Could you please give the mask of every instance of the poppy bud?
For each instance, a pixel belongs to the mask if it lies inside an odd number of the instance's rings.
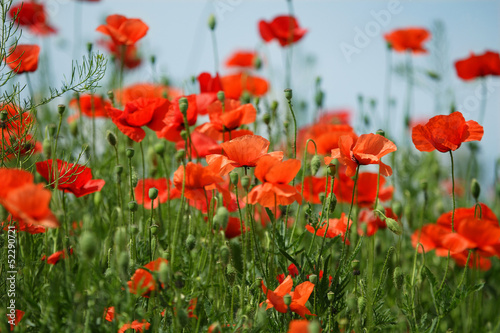
[[[121,175],[123,172],[123,166],[121,165],[116,165],[114,169],[116,175]]]
[[[149,189],[148,195],[151,200],[155,200],[158,196],[158,194],[159,192],[157,188],[153,187]]]
[[[229,212],[227,208],[223,206],[222,206],[218,208],[214,217],[214,219],[216,218],[221,226],[224,228],[226,227],[228,222],[229,216]]]
[[[156,235],[159,226],[155,224],[155,221],[153,220],[152,219],[151,224],[150,230],[152,235]]]
[[[116,135],[112,132],[108,130],[106,136],[106,138],[108,142],[111,146],[115,147],[117,143],[117,139]]]
[[[336,164],[332,163],[331,163],[327,165],[329,173],[331,176],[335,176],[336,172],[336,168],[337,168]]]
[[[225,100],[225,95],[224,91],[220,90],[222,91],[220,91],[217,93],[217,97],[220,102],[224,102]]]
[[[54,136],[56,132],[56,125],[54,124],[50,124],[48,125],[47,125],[46,129],[50,137],[54,137]]]
[[[162,143],[160,142],[154,145],[154,150],[159,156],[163,157],[165,150],[165,145]]]
[[[327,293],[327,297],[330,302],[333,302],[335,298],[335,293],[331,291]]]
[[[188,137],[187,131],[185,130],[181,130],[180,135],[183,140],[186,141]]]
[[[176,152],[175,157],[175,159],[180,162],[181,161],[185,160],[184,159],[185,154],[186,154],[184,149],[180,149]]]
[[[57,108],[58,108],[58,111],[59,115],[63,115],[64,113],[66,108],[65,105],[61,104],[59,104]]]
[[[255,97],[254,100],[254,104],[258,107],[260,103],[260,97]],[[259,111],[261,110],[257,109],[257,113],[261,112]]]
[[[232,172],[230,175],[230,179],[232,184],[235,185],[237,185],[239,180],[239,176],[236,172]]]
[[[42,144],[42,149],[43,153],[47,159],[50,159],[51,157],[52,148],[51,141],[48,139],[44,139],[43,143]]]
[[[75,121],[74,121],[69,124],[69,129],[72,136],[75,137],[78,135],[78,123]]]
[[[284,121],[283,124],[285,130],[287,130],[289,126],[289,122],[288,121]]]
[[[4,110],[0,112],[0,121],[4,122],[6,121],[8,117],[8,113]]]
[[[122,274],[126,275],[127,273],[128,275],[129,257],[129,256],[127,252],[122,252],[119,254],[118,261],[117,259],[118,266]]]
[[[213,31],[215,29],[216,25],[216,19],[214,15],[212,14],[211,14],[208,19],[208,25],[210,29],[211,30]]]
[[[264,114],[262,119],[265,124],[268,125],[270,124],[271,120],[271,115],[268,113],[266,113]]]
[[[386,218],[385,221],[388,228],[390,230],[395,234],[399,236],[400,235],[401,235],[403,231],[401,223],[391,218]]]
[[[231,263],[227,265],[226,270],[226,277],[228,281],[231,285],[234,283],[237,272],[234,266]]]
[[[97,248],[95,240],[95,236],[93,233],[86,231],[80,237],[79,241],[81,253],[82,253],[85,259],[89,260],[93,259],[97,251]]]
[[[127,158],[131,159],[134,155],[135,154],[135,150],[132,148],[127,148],[126,150],[126,154]]]
[[[319,108],[323,106],[324,96],[324,92],[321,90],[320,90],[316,93],[315,100],[316,104]]]
[[[402,288],[404,281],[404,275],[400,267],[399,266],[395,268],[393,274],[393,282],[396,288],[400,290]]]
[[[360,297],[359,297],[357,301],[358,305],[358,309],[359,313],[362,313],[366,305],[366,298],[362,296]]]
[[[102,193],[99,191],[94,193],[94,203],[97,207],[102,201]]]
[[[275,113],[277,109],[279,104],[278,105],[278,101],[274,100],[271,103],[270,107],[272,112]]]
[[[169,281],[170,269],[169,265],[166,262],[162,261],[159,266],[158,275],[160,282],[161,282],[165,284]]]
[[[114,96],[114,92],[111,90],[110,89],[107,93],[107,95],[113,105],[115,104]]]
[[[262,67],[262,59],[258,56],[254,58],[253,63],[254,68],[258,70]]]
[[[122,250],[126,248],[127,244],[127,237],[126,230],[122,227],[118,227],[114,234],[114,243],[116,247],[118,250]]]
[[[403,207],[401,203],[401,202],[394,200],[392,203],[392,209],[395,215],[399,217],[400,217],[403,211]]]
[[[229,263],[230,257],[230,252],[229,247],[228,247],[225,245],[220,248],[220,254],[221,262],[225,265],[227,265]]]
[[[183,97],[181,98],[180,98],[178,102],[179,104],[179,108],[182,114],[185,115],[186,115],[188,108],[189,107],[187,98]]]
[[[131,212],[133,212],[137,211],[138,205],[136,201],[131,201],[128,203],[128,207]]]
[[[292,300],[292,298],[290,294],[287,294],[283,296],[283,300],[285,305],[289,306],[291,304]]]
[[[188,251],[192,251],[195,248],[196,244],[196,238],[191,234],[189,234],[186,239],[185,245],[188,250]]]
[[[328,198],[328,202],[329,208],[330,213],[334,212],[337,204],[337,199],[335,194],[334,193],[330,193],[327,198]]]
[[[473,178],[471,184],[471,189],[472,195],[476,201],[477,201],[480,194],[480,186],[477,180],[477,179]]]
[[[284,90],[285,96],[285,98],[289,101],[291,100],[293,95],[292,93],[292,89],[288,88]]]
[[[326,196],[325,192],[321,192],[320,194],[319,192],[319,196],[318,194],[321,203],[324,203],[324,201],[326,197]]]
[[[351,264],[351,268],[356,269],[359,267],[359,260],[356,259],[352,261]]]
[[[311,274],[309,277],[309,281],[314,284],[316,284],[318,280],[318,276],[315,274]]]
[[[381,136],[385,137],[385,131],[381,129],[380,129],[378,130],[377,130],[376,134]]]
[[[134,189],[137,185],[138,181],[138,175],[134,167],[132,167],[131,174],[131,180],[132,184],[131,184]]]
[[[244,189],[248,191],[250,184],[250,177],[248,176],[243,176],[241,180],[241,184]]]
[[[242,104],[246,104],[250,103],[251,99],[251,96],[249,92],[248,91],[244,91],[242,94],[241,99]]]
[[[90,42],[89,41],[86,45],[88,53],[91,53],[92,52],[93,44]]]
[[[316,175],[316,174],[321,166],[321,160],[319,156],[320,155],[315,154],[311,160],[310,165],[311,169],[311,173],[313,176]]]

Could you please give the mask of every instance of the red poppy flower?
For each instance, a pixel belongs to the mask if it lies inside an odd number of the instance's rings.
[[[21,2],[17,5],[12,7],[9,12],[11,18],[15,18],[20,26],[24,26],[29,28],[30,32],[37,35],[47,35],[55,33],[56,29],[52,27],[48,24],[45,10],[44,5],[31,0],[32,1],[25,1]]]
[[[262,38],[265,42],[269,42],[275,39],[279,42],[281,46],[287,46],[292,44],[302,39],[307,32],[307,29],[301,28],[300,27],[295,17],[291,16],[278,16],[270,22],[262,20],[259,23],[259,31]]]
[[[423,48],[423,44],[426,40],[430,38],[430,33],[427,29],[423,28],[408,28],[404,29],[398,29],[384,35],[385,40],[389,43],[394,50],[398,52],[403,52],[410,51],[415,54],[422,53],[427,53],[427,50]]]
[[[320,193],[325,193],[327,184],[326,181],[326,177],[305,176],[303,184],[296,184],[297,191],[303,195],[304,200],[313,204],[320,204],[322,203],[319,196]],[[328,185],[328,193],[327,194],[331,193],[331,186],[329,180]],[[303,192],[302,191],[302,186],[304,187]]]
[[[34,176],[30,173],[24,170],[14,169],[0,168],[0,196],[0,204],[11,214],[13,219],[34,225],[41,225],[47,227],[58,227],[59,223],[51,211],[49,205],[51,198],[51,191],[44,189],[43,184],[33,184]]]
[[[171,186],[171,181],[165,178],[158,179],[140,179],[137,184],[134,191],[136,200],[138,204],[142,204],[147,209],[151,209],[151,200],[148,194],[150,189],[155,187],[158,191],[158,197],[154,200],[153,207],[155,210],[158,206],[158,202],[163,203],[167,202],[170,197],[170,200],[180,198],[180,192],[176,188]],[[146,196],[143,198],[143,182]]]
[[[255,76],[248,75],[247,73],[240,73],[224,76],[220,79],[225,93],[225,98],[236,99],[240,99],[241,95],[246,91],[253,96],[262,96],[267,93],[268,89],[268,83],[265,79]]]
[[[101,179],[92,179],[92,173],[91,169],[85,166],[61,161],[60,159],[57,159],[57,172],[53,166],[53,160],[48,160],[35,163],[37,171],[49,184],[52,188],[57,181],[57,188],[60,190],[72,193],[78,198],[86,195],[100,191],[105,184],[105,181]]]
[[[288,271],[291,276],[294,277],[298,276],[300,274],[298,269],[295,264],[294,265],[293,263],[288,266]]]
[[[459,60],[455,62],[455,67],[458,75],[461,79],[465,80],[469,80],[490,75],[494,75],[496,76],[500,75],[500,57],[499,53],[490,51],[486,51],[483,55],[474,55],[472,52],[469,58]]]
[[[136,331],[137,332],[144,332],[144,330],[148,330],[151,324],[149,323],[144,319],[140,322],[137,320],[135,320],[131,323],[127,323],[122,326],[118,331],[118,333],[125,333],[126,330],[132,329]]]
[[[131,280],[127,282],[129,289],[130,293],[137,294],[139,291],[143,297],[149,298],[149,294],[153,291],[157,289],[155,280],[153,275],[148,271],[157,272],[160,268],[161,263],[169,264],[167,259],[159,258],[143,266],[150,271],[141,268],[137,269],[131,278]]]
[[[359,215],[359,220],[361,224],[366,224],[366,236],[372,236],[380,229],[386,229],[387,227],[386,223],[374,213],[374,211],[370,209],[363,209]],[[397,220],[397,216],[393,212],[391,208],[385,208],[384,214],[389,218]],[[358,234],[364,235],[363,229],[360,226],[358,229]]]
[[[346,172],[347,176],[351,177],[355,175],[357,166],[360,165],[379,164],[380,173],[385,176],[389,176],[393,173],[391,167],[380,161],[381,157],[397,150],[396,145],[391,141],[380,135],[371,133],[361,135],[356,141],[350,136],[341,136],[339,139],[339,148],[333,149],[331,157],[325,157],[325,163],[329,164],[332,159],[337,159],[347,167]]]
[[[9,215],[7,219],[7,222],[2,222],[1,225],[6,227],[4,229],[6,232],[10,226],[14,226],[16,232],[23,231],[28,233],[33,234],[45,233],[47,228],[41,225],[27,223],[22,220],[17,221],[17,222],[13,220],[11,215]]]
[[[182,91],[176,88],[171,87],[164,85],[148,83],[138,83],[119,90],[115,91],[115,98],[120,104],[124,105],[137,99],[144,98],[166,98],[170,100],[182,96]]]
[[[115,307],[111,306],[112,307],[105,308],[104,315],[104,319],[110,322],[112,322],[114,320],[115,316]]]
[[[344,135],[350,136],[356,141],[357,136],[351,126],[344,124],[328,124],[326,121],[304,127],[299,130],[297,139],[300,149],[298,150],[302,152],[308,139],[312,139],[316,142],[317,152],[318,154],[323,155],[330,154],[333,149],[339,148],[339,138]],[[309,155],[315,153],[314,145],[311,143],[307,146]]]
[[[191,158],[205,157],[211,154],[218,154],[222,153],[222,149],[215,139],[201,132],[199,127],[190,133],[191,142],[189,142],[191,146]],[[185,149],[185,140],[180,141],[176,142],[176,150]],[[188,151],[186,151],[186,156],[188,156]]]
[[[38,67],[38,63],[40,48],[38,45],[32,45],[18,44],[14,50],[13,47],[10,51],[11,53],[5,60],[7,64],[12,70],[18,74],[21,74],[25,72],[32,72],[36,71]]]
[[[227,59],[226,64],[227,67],[234,67],[253,68],[255,60],[258,56],[256,52],[252,51],[236,51]]]
[[[199,85],[200,92],[196,98],[198,112],[201,116],[207,114],[207,107],[211,104],[217,100],[217,94],[219,91],[223,91],[222,85],[218,72],[214,78],[209,72],[205,72],[200,74],[197,78]]]
[[[164,138],[169,141],[176,142],[182,140],[181,131],[186,129],[185,126],[184,117],[179,108],[179,97],[169,105],[168,111],[163,119],[163,124],[162,128],[158,129],[156,133],[159,138]],[[185,96],[188,101],[188,109],[186,113],[187,117],[188,126],[192,126],[196,123],[198,111],[197,110],[196,95],[188,95],[190,96]]]
[[[300,204],[303,199],[297,189],[289,184],[295,177],[301,167],[301,163],[299,160],[291,159],[283,162],[271,156],[263,156],[259,161],[255,169],[255,177],[259,179],[263,184],[258,185],[253,188],[248,195],[248,204],[254,204],[258,203],[265,207],[274,207],[277,205],[288,205],[296,201]]]
[[[341,125],[346,125],[350,123],[351,115],[352,111],[346,110],[340,109],[342,110],[335,110],[325,111],[321,113],[319,118],[316,123],[318,124],[325,123]]]
[[[344,234],[347,228],[347,218],[345,214],[346,213],[342,213],[340,219],[335,218],[329,219],[328,224],[324,221],[320,227],[315,231],[314,227],[309,224],[305,226],[306,230],[319,237],[334,238],[340,235],[343,241],[344,239]],[[349,223],[349,229],[352,224],[352,219]],[[346,244],[350,244],[349,240],[347,239]]]
[[[54,265],[58,263],[61,259],[63,259],[67,258],[66,250],[62,250],[54,253],[47,258],[46,259],[44,255],[41,260],[43,261],[46,260],[47,264]],[[73,254],[73,249],[70,249],[70,255]]]
[[[106,18],[106,25],[101,25],[95,30],[97,31],[109,36],[110,36],[114,43],[118,45],[131,45],[136,43],[137,41],[145,36],[149,28],[142,20],[134,18],[133,19],[129,19],[124,16],[114,14],[116,15],[111,15]]]
[[[0,135],[0,153],[4,160],[8,160],[20,154],[21,156],[41,151],[41,144],[36,142],[35,141],[30,133],[34,123],[34,119],[29,112],[22,110],[18,107],[12,104],[0,105],[0,111],[7,111],[7,120],[0,123],[3,128],[3,143]]]
[[[310,312],[305,305],[309,298],[314,288],[314,284],[308,281],[298,285],[292,293],[293,282],[291,277],[287,276],[285,279],[274,291],[268,290],[262,280],[262,287],[263,291],[266,295],[267,299],[265,302],[267,304],[266,309],[267,310],[274,307],[278,312],[285,313],[289,310],[298,314],[305,319],[305,314],[316,316]],[[288,294],[293,298],[289,307],[285,304],[283,297]],[[264,302],[261,303],[261,307],[262,305]]]
[[[192,200],[206,200],[206,192],[216,188],[216,184],[223,182],[222,177],[215,173],[210,166],[206,167],[200,164],[189,162],[185,167],[181,165],[174,174],[173,182],[176,188],[180,191],[182,191],[182,187],[185,169],[186,171],[185,189],[184,193],[185,197]]]
[[[254,135],[246,135],[220,144],[223,150],[223,154],[214,154],[206,156],[207,163],[210,165],[214,165],[214,168],[220,170],[220,175],[225,175],[237,167],[255,167],[260,158],[266,155],[270,155],[280,161],[283,157],[283,152],[280,151],[276,152],[267,153],[270,143],[268,140],[260,136]]]
[[[139,55],[138,50],[136,44],[128,45],[122,46],[124,45],[118,45],[111,41],[99,41],[98,43],[106,48],[110,54],[114,57],[120,67],[123,63],[124,68],[129,69],[133,69],[137,67],[142,63],[142,59]]]
[[[360,173],[358,176],[358,180],[356,188],[356,193],[354,203],[361,207],[369,207],[373,205],[376,198],[378,173]],[[351,203],[354,183],[353,179],[340,170],[339,174],[340,178],[334,183],[334,192],[339,202]],[[393,186],[384,186],[386,182],[385,178],[381,175],[380,180],[379,201],[383,202],[391,199],[393,194],[394,189]]]
[[[231,239],[237,237],[241,235],[241,228],[240,219],[235,217],[229,217],[229,219],[227,225],[225,229],[225,235],[227,239]],[[245,233],[248,229],[243,222],[243,230]]]
[[[287,333],[308,333],[310,332],[309,327],[310,322],[308,320],[304,319],[302,320],[291,320],[289,326]]]
[[[214,186],[220,194],[222,194],[223,201],[223,205],[227,208],[229,212],[234,212],[238,210],[238,206],[236,201],[236,197],[235,193],[229,190],[229,185],[227,181],[222,183],[216,183]],[[208,186],[206,191],[207,197],[203,197],[203,200],[187,200],[188,204],[193,207],[200,211],[204,214],[207,214],[208,210],[207,202],[210,203],[212,199],[212,190],[207,190],[212,186]],[[239,201],[240,209],[242,209],[246,204],[240,199]]]
[[[140,98],[126,104],[124,111],[111,107],[106,107],[108,114],[120,131],[136,142],[140,142],[145,138],[146,132],[140,127],[146,126],[155,131],[160,131],[165,125],[163,121],[168,111],[170,104],[168,100],[161,98]]]
[[[10,325],[10,331],[14,331],[15,327],[18,326],[18,325],[22,319],[25,313],[24,311],[15,309],[15,321],[14,319],[9,313],[7,314],[6,315],[8,319],[8,321]]]
[[[431,118],[427,124],[415,126],[412,131],[412,139],[415,146],[419,151],[424,151],[428,152],[436,149],[441,152],[454,151],[460,147],[463,142],[477,141],[481,140],[484,132],[483,127],[473,120],[466,121],[461,113],[457,111],[447,115],[439,115]]]
[[[104,100],[101,96],[95,95],[86,94],[84,95],[80,95],[78,99],[74,98],[70,101],[69,106],[74,109],[79,111],[88,117],[108,117],[108,112],[107,114],[106,108],[110,108],[112,106],[110,102]]]

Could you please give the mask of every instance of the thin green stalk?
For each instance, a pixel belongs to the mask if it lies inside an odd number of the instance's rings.
[[[173,269],[175,269],[174,265],[176,257],[175,252],[176,252],[178,235],[180,226],[180,222],[183,215],[185,200],[184,194],[185,192],[186,174],[187,170],[185,165],[182,167],[184,168],[182,185],[181,194],[181,205],[175,222],[173,238],[170,245],[172,247],[171,254],[171,264]]]
[[[343,262],[344,258],[346,243],[349,233],[349,224],[354,204],[354,200],[356,192],[356,188],[359,172],[360,165],[358,165],[356,169],[355,177],[353,186],[353,190],[351,202],[348,215],[347,221],[346,232],[345,230],[343,245],[341,255],[341,262]]]

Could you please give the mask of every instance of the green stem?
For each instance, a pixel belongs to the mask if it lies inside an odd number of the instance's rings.
[[[356,188],[359,172],[360,165],[358,165],[356,169],[355,177],[353,186],[353,190],[351,202],[348,215],[347,221],[346,232],[345,230],[343,245],[341,255],[341,261],[343,261],[345,252],[346,242],[348,238],[349,232],[349,224],[354,204],[354,200],[356,192]]]

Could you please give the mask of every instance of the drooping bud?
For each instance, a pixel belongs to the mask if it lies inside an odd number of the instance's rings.
[[[404,275],[400,267],[399,266],[395,268],[393,274],[393,282],[395,286],[398,290],[401,290],[403,286],[404,280]]]
[[[131,184],[134,189],[137,186],[138,182],[138,176],[137,172],[134,167],[132,167],[131,172],[131,183],[133,184]]]
[[[119,250],[123,250],[126,248],[127,244],[127,237],[126,230],[122,227],[118,227],[120,228],[117,228],[114,234],[114,243],[117,249]]]
[[[112,132],[108,130],[106,134],[106,138],[108,142],[111,146],[115,147],[117,143],[117,139],[116,135]]]
[[[337,200],[336,196],[333,192],[329,194],[327,198],[328,200],[329,209],[330,213],[334,212],[337,204]]]
[[[188,134],[186,130],[181,130],[180,135],[181,137],[185,142],[188,138]]]
[[[473,198],[477,201],[479,197],[480,193],[480,186],[477,180],[477,179],[473,178],[471,182],[471,191]]]
[[[403,230],[401,223],[391,218],[386,218],[385,221],[388,228],[390,230],[395,234],[399,236],[400,235],[402,234]]]
[[[316,174],[321,166],[321,160],[319,156],[320,155],[315,154],[311,160],[310,165],[311,169],[311,173],[313,176],[316,175]]]
[[[234,172],[233,171],[230,175],[230,179],[232,184],[236,186],[237,185],[239,180],[239,176],[238,173]]]
[[[288,88],[284,90],[285,96],[285,98],[289,101],[291,100],[293,96],[292,91],[292,89]]]
[[[271,121],[271,115],[269,113],[265,113],[262,118],[263,122],[267,125],[269,125]]]

